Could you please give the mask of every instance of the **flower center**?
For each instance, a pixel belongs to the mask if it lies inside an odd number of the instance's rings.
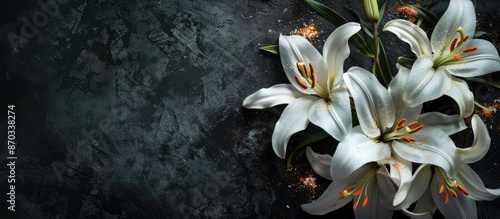
[[[435,168],[441,179],[441,184],[437,193],[444,196],[444,204],[447,205],[449,198],[450,195],[455,198],[458,198],[458,194],[456,190],[457,190],[461,193],[467,196],[469,195],[468,191],[461,185],[456,182],[458,181],[450,179],[448,176],[441,168]]]
[[[477,47],[471,47],[463,48],[462,45],[465,41],[466,42],[469,37],[464,35],[462,27],[458,27],[456,31],[460,34],[460,39],[456,38],[452,41],[449,47],[450,53],[444,56],[440,56],[435,59],[434,64],[434,69],[451,61],[459,61],[464,53],[469,53],[477,50]],[[443,47],[439,54],[442,54],[446,48],[447,47]]]
[[[362,205],[364,208],[367,204],[369,199],[367,193],[369,184],[372,179],[373,179],[379,168],[379,166],[375,164],[372,164],[371,168],[369,170],[363,177],[363,178],[354,185],[344,190],[342,190],[338,193],[341,195],[337,200],[341,200],[350,196],[352,196],[355,200],[353,204],[353,209],[356,210],[358,206],[361,199],[363,198]]]
[[[309,88],[315,91],[317,95],[329,102],[330,99],[329,96],[329,93],[327,92],[317,84],[317,80],[313,64],[311,63],[310,62],[308,68],[304,62],[298,62],[296,65],[300,75],[295,75],[295,79],[299,86],[305,89]]]
[[[425,126],[415,121],[410,123],[407,125],[405,125],[406,119],[407,118],[403,118],[397,123],[396,127],[392,131],[388,133],[383,135],[381,141],[386,142],[394,140],[400,140],[404,141],[408,143],[417,141],[415,140],[417,139],[410,137],[406,136],[406,135],[415,133],[422,129]]]

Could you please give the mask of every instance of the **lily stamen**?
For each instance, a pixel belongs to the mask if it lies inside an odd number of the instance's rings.
[[[449,199],[449,195],[450,195],[455,198],[458,198],[458,193],[454,190],[456,189],[466,196],[469,194],[467,190],[455,180],[450,179],[446,173],[440,168],[436,168],[436,172],[440,177],[442,182],[443,182],[440,186],[438,192],[439,195],[443,194],[444,196],[444,202],[445,206],[448,203]]]
[[[452,189],[448,189],[448,191],[454,198],[458,198],[458,194]]]
[[[470,47],[463,50],[464,53],[471,52],[477,50],[477,47]]]
[[[364,177],[354,185],[344,190],[342,190],[338,193],[341,195],[337,200],[341,200],[348,197],[348,196],[352,196],[354,200],[353,209],[356,210],[361,199],[363,198],[362,207],[366,206],[369,200],[369,199],[366,193],[368,186],[370,182],[376,174],[379,168],[379,166],[373,163],[372,167]]]
[[[416,139],[409,137],[405,136],[401,136],[401,138],[400,139],[408,143],[412,142],[416,142]]]
[[[439,189],[438,194],[442,194],[444,190],[444,184],[441,184]]]
[[[301,80],[300,79],[297,75],[295,75],[295,79],[296,81],[299,85],[301,87],[304,89],[307,89],[307,85]]]
[[[420,125],[410,131],[409,134],[413,134],[413,133],[417,132],[423,128],[424,126],[425,125],[421,124]]]
[[[398,123],[396,127],[396,130],[399,130],[405,127],[404,124],[406,122],[406,118],[402,118]]]
[[[457,54],[455,56],[454,54],[454,58],[457,62],[458,61],[461,59],[461,56]]]
[[[462,186],[458,184],[457,185],[457,189],[463,194],[467,196],[469,195],[468,191]]]
[[[452,51],[455,50],[455,47],[458,40],[459,39],[455,38],[450,45],[450,52],[454,52]]]
[[[368,201],[368,196],[365,196],[364,201],[363,199],[362,207],[365,207],[367,205]]]

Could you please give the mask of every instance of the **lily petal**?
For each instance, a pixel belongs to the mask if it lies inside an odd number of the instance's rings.
[[[476,27],[476,21],[475,8],[471,0],[451,0],[448,8],[438,22],[435,27],[433,32],[431,36],[431,41],[432,51],[434,51],[435,55],[446,55],[449,51],[449,46],[455,38],[460,39],[460,35],[456,31],[458,27],[462,27],[464,34],[472,38]]]
[[[421,104],[427,101],[433,100],[438,98],[442,96],[449,88],[451,84],[451,76],[445,72],[443,68],[433,69],[433,62],[430,57],[423,57],[416,60],[411,70],[409,78],[406,85],[405,90],[403,94],[403,98],[405,102],[408,106],[413,107]]]
[[[352,200],[352,196],[347,197],[339,200],[340,195],[338,195],[341,188],[348,188],[349,183],[341,180],[333,180],[331,184],[328,187],[318,199],[311,203],[301,205],[302,209],[306,212],[313,215],[323,215],[330,212],[338,209],[342,207],[348,203]],[[336,195],[333,194],[338,194]]]
[[[435,212],[437,208],[436,207],[434,203],[430,187],[429,185],[417,202],[415,206],[415,207],[409,215],[407,210],[402,212],[409,216],[413,219],[419,218],[420,219],[432,219]],[[428,214],[421,215],[421,213],[423,213],[425,212]],[[426,184],[428,185],[430,182]]]
[[[384,133],[387,128],[391,128],[393,126],[395,118],[394,106],[390,95],[387,90],[370,72],[358,67],[351,67],[344,76],[344,80],[350,92],[356,106],[356,111],[360,125],[364,133],[368,136],[374,138],[378,137],[382,133]]]
[[[285,158],[286,153],[286,149],[288,141],[292,135],[296,133],[305,129],[309,123],[308,117],[307,116],[309,112],[310,107],[317,98],[313,96],[308,95],[299,98],[289,104],[284,110],[276,124],[272,137],[272,144],[274,151],[279,158]]]
[[[310,109],[308,117],[311,122],[312,123],[320,127],[329,134],[336,139],[340,141],[348,134],[352,127],[352,120],[349,95],[346,88],[338,88],[337,89],[333,89],[330,95],[331,102],[327,103],[324,99],[321,98],[314,102]]]
[[[460,110],[460,117],[463,118],[470,116],[473,113],[474,109],[474,97],[472,92],[470,91],[468,86],[466,82],[462,80],[455,77],[452,77],[452,82],[449,89],[445,94],[455,100],[455,101],[458,105]]]
[[[419,116],[418,121],[426,127],[433,127],[442,131],[448,135],[454,134],[467,128],[464,121],[460,115],[448,115],[438,112],[427,112]]]
[[[333,157],[327,154],[318,154],[313,151],[310,147],[306,147],[306,154],[307,158],[313,169],[316,173],[324,178],[331,180],[333,179],[330,175],[330,167],[332,158]]]
[[[403,41],[409,44],[413,53],[415,53],[418,57],[427,56],[432,54],[431,45],[429,40],[425,32],[421,28],[414,24],[406,20],[400,19],[396,19],[388,22],[384,27],[383,31],[389,31],[395,34]]]
[[[301,79],[305,79],[299,72],[297,68],[297,63],[301,62],[306,63],[307,69],[310,62],[314,67],[318,84],[322,87],[326,87],[326,83],[328,75],[327,67],[321,55],[312,44],[303,37],[295,35],[291,36],[280,36],[279,41],[279,48],[281,61],[285,72],[287,77],[291,84],[297,88],[298,90],[307,94],[316,94],[316,92],[309,87],[306,89],[302,88],[296,81],[295,76],[297,76]]]
[[[477,218],[477,212],[476,205],[475,201],[463,195],[458,195],[457,199],[449,195],[448,196],[448,201],[445,205],[445,200],[444,196],[447,191],[445,191],[441,194],[439,194],[439,189],[442,184],[446,182],[441,182],[441,178],[436,175],[432,178],[430,188],[431,186],[431,192],[434,202],[438,208],[441,213],[447,218],[452,218],[456,219],[463,218],[461,219]]]
[[[500,71],[500,59],[497,50],[494,45],[490,42],[485,40],[479,39],[472,39],[468,47],[474,47],[478,48],[474,51],[466,53],[462,53],[461,59],[458,61],[454,61],[444,66],[450,74],[461,77],[473,77],[488,74],[493,72]]]
[[[367,137],[362,131],[360,126],[355,126],[344,140],[339,143],[332,159],[330,174],[334,180],[340,180],[344,179],[360,167],[370,162],[389,161],[391,154],[391,150],[388,144]]]
[[[324,45],[323,50],[324,59],[327,64],[329,70],[328,75],[328,81],[327,85],[329,90],[338,85],[342,80],[342,75],[344,72],[343,67],[345,59],[347,58],[350,52],[348,44],[348,41],[350,37],[358,32],[361,28],[360,24],[352,22],[350,22],[338,27],[338,28],[329,36]]]
[[[406,209],[410,207],[410,205],[420,199],[421,197],[427,189],[429,185],[431,178],[432,174],[430,165],[422,164],[417,169],[411,178],[407,183],[402,185],[398,190],[407,190],[399,192],[402,194],[405,194],[404,199],[399,201],[397,194],[394,199],[394,206],[396,206],[400,209]],[[420,210],[416,211],[414,210],[415,215],[420,215],[428,210]]]
[[[490,147],[491,139],[489,135],[488,130],[486,126],[479,116],[475,114],[472,118],[471,123],[474,135],[474,138],[472,146],[467,148],[458,148],[462,160],[467,163],[473,163],[478,161],[482,159],[486,154]]]
[[[397,154],[393,154],[390,163],[389,161],[390,171],[391,177],[398,186],[399,187],[394,196],[393,207],[399,205],[405,198],[412,184],[412,163],[401,158]]]
[[[396,108],[396,120],[394,121],[398,121],[405,117],[409,121],[417,121],[417,120],[422,108],[422,104],[418,105],[415,107],[408,107],[403,101],[403,95],[404,89],[410,73],[410,69],[398,65],[399,71],[396,75],[391,81],[388,88],[389,93],[391,94],[394,105]]]
[[[392,141],[392,147],[394,152],[404,159],[416,163],[432,164],[441,167],[449,174],[454,177],[457,173],[457,169],[456,165],[459,161],[459,157],[453,140],[449,138],[447,134],[433,127],[424,127],[423,129],[415,133],[408,135],[416,140],[416,142]]]
[[[467,197],[471,199],[480,201],[485,200],[489,201],[495,199],[500,196],[500,189],[489,189],[485,187],[483,182],[481,179],[470,166],[462,162],[459,168],[460,168],[459,173],[456,178],[457,182],[461,185],[467,190],[469,194]]]
[[[244,99],[243,103],[243,107],[250,109],[261,109],[268,108],[279,105],[284,104],[288,104],[297,98],[305,95],[297,90],[293,85],[289,84],[278,84],[268,88],[264,88],[250,95]]]

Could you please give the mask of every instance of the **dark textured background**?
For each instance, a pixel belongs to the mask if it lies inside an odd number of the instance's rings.
[[[16,168],[16,213],[8,214],[6,201],[0,206],[1,218],[134,218],[231,217],[290,218],[307,216],[300,208],[300,204],[309,202],[320,195],[329,182],[314,175],[302,153],[293,163],[293,169],[286,171],[285,161],[275,157],[269,141],[278,115],[272,112],[241,109],[243,98],[259,89],[287,81],[277,56],[258,51],[259,46],[276,44],[280,33],[286,34],[307,24],[315,24],[320,33],[315,45],[320,48],[326,38],[335,28],[316,14],[301,1],[272,1],[256,0],[222,1],[188,1],[78,0],[52,4],[53,14],[47,14],[36,1],[5,1],[1,2],[0,43],[0,78],[1,100],[0,134],[1,144],[0,193],[7,194],[6,139],[6,113],[8,104],[15,104],[17,137],[18,141]],[[500,154],[498,114],[485,119],[493,139],[492,147],[485,159],[473,165],[488,187],[500,188],[500,172],[497,168]],[[480,30],[488,32],[485,37],[498,46],[500,13],[495,0],[481,1],[477,9]],[[499,97],[499,92],[490,86],[470,83],[478,102],[492,105]],[[394,59],[409,48],[388,33],[383,33],[390,59]],[[480,217],[491,217],[500,214],[500,200],[478,203]],[[350,20],[355,21],[342,6],[350,6],[359,11],[359,1],[336,0],[322,2],[336,8]],[[344,69],[354,65],[369,66],[369,61],[354,50]],[[391,0],[386,13],[391,19],[404,17],[395,8],[400,5]],[[289,150],[302,139],[319,129],[312,127],[292,138]],[[331,152],[335,141],[328,139],[315,144],[319,151]],[[458,146],[466,146],[472,141],[469,130],[456,137]],[[351,204],[329,215],[343,218],[352,216]],[[307,177],[315,177],[317,187],[304,186],[302,182]],[[22,32],[27,23],[37,22],[36,31]],[[441,15],[447,5],[446,0],[432,10]],[[12,44],[9,35],[19,37],[20,45]],[[487,79],[499,81],[498,73]]]

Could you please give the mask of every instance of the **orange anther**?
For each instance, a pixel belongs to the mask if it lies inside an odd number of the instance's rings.
[[[447,194],[445,191],[444,196],[444,203],[446,206],[449,200],[448,192]]]
[[[450,45],[450,51],[453,51],[454,50],[458,39],[456,38],[455,38]]]
[[[358,196],[362,193],[363,189],[361,188],[359,189],[353,194],[351,195],[355,196]]]
[[[296,81],[299,85],[300,86],[304,89],[307,89],[307,85],[301,80],[300,79],[297,75],[295,75],[295,79]]]
[[[401,138],[400,139],[408,143],[412,142],[416,142],[416,139],[409,137],[405,136],[401,136]]]
[[[471,52],[477,50],[477,47],[470,47],[463,50],[464,53]]]
[[[462,186],[461,185],[457,185],[457,189],[462,193],[467,196],[469,195],[468,191]]]
[[[464,43],[469,37],[470,36],[465,36],[463,40]]]
[[[365,207],[367,205],[368,201],[368,196],[365,196],[364,201],[363,199],[362,207]]]
[[[396,127],[397,127],[397,130],[399,130],[404,127],[404,123],[406,122],[406,118],[402,118],[398,123]]]
[[[314,71],[311,71],[311,79],[312,81],[311,88],[314,88],[316,85],[316,75]]]
[[[339,197],[338,200],[341,200],[345,198],[343,195]]]
[[[358,202],[354,202],[353,206],[353,210],[356,210],[358,205]]]
[[[454,59],[457,61],[459,61],[461,58],[461,56],[457,54],[458,55],[454,55]]]
[[[421,125],[420,125],[417,127],[411,130],[409,133],[410,134],[414,133],[422,129],[424,126],[422,123]]]
[[[452,197],[453,196],[454,198],[458,198],[458,197],[457,193],[452,189],[450,189],[448,190]]]
[[[411,128],[416,125],[419,124],[419,123],[415,121],[413,122],[412,122],[406,126],[410,127],[408,128]]]
[[[311,72],[311,75],[314,74],[315,71],[313,66],[312,63],[309,63],[309,67]],[[311,79],[312,79],[312,78],[311,77]]]
[[[440,194],[442,194],[444,190],[444,184],[441,184],[441,185],[438,192]]]

